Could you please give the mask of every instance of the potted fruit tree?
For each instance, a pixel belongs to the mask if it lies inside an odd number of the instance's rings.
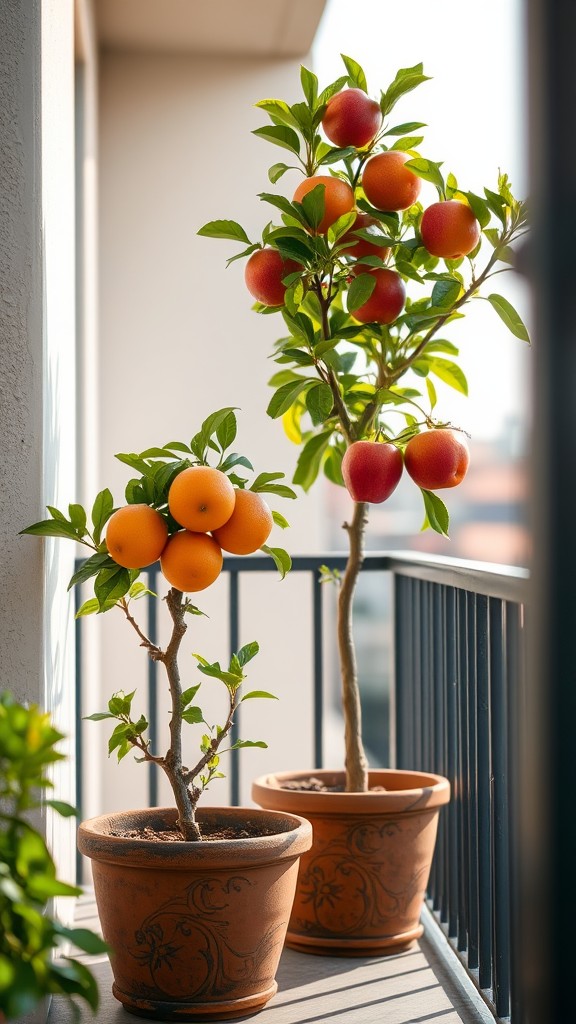
[[[450,516],[437,491],[460,484],[470,462],[465,434],[443,420],[437,410],[436,380],[467,394],[466,378],[457,360],[459,350],[444,330],[463,316],[470,301],[484,295],[488,281],[514,263],[513,244],[526,232],[526,206],[514,198],[505,173],[481,195],[466,189],[421,152],[423,122],[412,120],[397,124],[391,113],[400,99],[427,80],[420,65],[400,70],[376,101],[369,95],[365,75],[358,62],[344,56],[345,74],[320,92],[315,74],[302,67],[303,101],[290,105],[279,99],[265,99],[256,104],[271,120],[253,134],[289,152],[289,163],[275,163],[267,172],[273,185],[294,168],[304,175],[290,197],[268,190],[258,196],[276,216],[255,242],[236,221],[214,220],[200,229],[200,235],[233,239],[243,244],[246,284],[260,313],[280,312],[284,328],[273,355],[280,368],[271,381],[274,391],[268,407],[270,417],[282,420],[288,436],[301,446],[293,482],[308,490],[322,470],[331,482],[347,487],[354,504],[344,528],[348,544],[347,566],[341,579],[326,571],[339,585],[337,626],[345,733],[345,772],[304,771],[259,779],[252,792],[263,806],[299,808],[314,823],[314,846],[301,865],[299,886],[288,935],[289,944],[316,952],[383,952],[404,947],[420,933],[419,916],[431,860],[439,806],[450,798],[448,782],[436,776],[402,771],[369,771],[362,743],[360,701],[352,626],[353,597],[363,558],[368,505],[389,499],[405,470],[422,492],[426,526],[447,536]],[[528,341],[525,325],[507,299],[491,291],[484,296],[515,336]],[[423,207],[420,197],[423,180],[437,189],[437,200]]]
[[[232,721],[241,703],[253,698],[273,698],[266,690],[243,691],[246,667],[259,651],[257,642],[245,644],[224,666],[194,654],[201,675],[220,684],[223,700],[221,724],[210,724],[197,700],[200,681],[184,682],[179,657],[189,616],[202,614],[188,596],[208,588],[222,571],[223,551],[241,555],[261,549],[273,557],[282,575],[291,567],[286,551],[266,545],[275,520],[284,528],[287,520],[270,510],[262,493],[294,497],[279,473],[259,473],[248,487],[249,459],[229,450],[237,433],[234,409],[225,408],[209,416],[189,444],[176,442],[117,457],[138,474],[126,484],[126,504],[116,509],[109,489],[98,493],[89,518],[83,506],[71,504],[67,514],[49,506],[50,518],[24,529],[26,534],[69,538],[91,552],[72,577],[70,586],[93,580],[94,595],[79,608],[79,616],[116,610],[123,614],[149,657],[163,666],[170,697],[169,745],[165,755],[151,748],[146,717],[133,711],[135,692],[114,692],[105,711],[88,716],[114,725],[107,749],[120,761],[132,750],[142,762],[155,764],[169,779],[175,807],[120,812],[96,818],[79,825],[79,849],[92,860],[96,899],[114,975],[114,994],[131,1012],[149,1017],[184,1020],[245,1016],[264,1005],[276,990],[275,975],[293,899],[299,855],[311,844],[310,824],[288,813],[237,808],[197,808],[199,799],[213,780],[222,777],[221,754],[242,746],[267,746],[263,741],[231,740]],[[157,559],[169,587],[165,601],[172,629],[164,648],[145,635],[133,607],[139,599],[154,597],[138,575]],[[199,749],[193,755],[187,733],[192,725],[199,727]]]

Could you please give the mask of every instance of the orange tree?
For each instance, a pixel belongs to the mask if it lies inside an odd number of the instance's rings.
[[[270,382],[274,389],[267,414],[283,421],[287,435],[302,446],[293,481],[308,490],[321,470],[334,484],[346,484],[355,502],[350,521],[344,524],[349,543],[347,567],[339,584],[338,631],[345,727],[347,790],[367,789],[367,761],[362,747],[360,705],[352,630],[352,601],[363,554],[368,502],[385,500],[393,491],[405,467],[422,492],[426,526],[448,535],[449,513],[435,490],[459,484],[469,463],[464,434],[450,429],[437,413],[436,379],[466,395],[467,385],[454,342],[444,336],[444,328],[462,317],[469,301],[484,296],[515,337],[528,341],[527,330],[509,300],[495,292],[482,295],[489,280],[514,264],[513,244],[526,232],[526,205],[514,198],[507,175],[500,173],[495,187],[478,194],[460,186],[452,172],[445,177],[441,163],[422,155],[422,121],[395,122],[391,115],[398,101],[427,80],[421,64],[400,70],[377,102],[369,96],[364,71],[354,59],[344,56],[345,74],[320,92],[316,76],[303,66],[300,77],[305,99],[292,105],[277,99],[265,99],[256,104],[271,120],[253,134],[289,153],[290,163],[275,163],[267,172],[273,185],[294,167],[305,175],[292,197],[264,191],[258,197],[274,210],[275,220],[264,227],[261,240],[252,241],[236,220],[215,220],[200,228],[199,235],[237,240],[245,247],[228,262],[247,256],[245,280],[260,313],[280,312],[286,329],[274,348],[279,369]],[[418,198],[423,179],[437,188],[438,200],[424,209]]]
[[[244,645],[224,668],[194,653],[201,674],[222,684],[227,696],[224,723],[209,725],[196,698],[201,683],[184,686],[178,659],[188,615],[203,615],[188,595],[210,587],[222,570],[224,551],[245,555],[260,549],[273,558],[283,578],[292,563],[286,550],[266,544],[274,523],[285,529],[289,524],[280,513],[271,511],[261,494],[295,498],[293,490],[281,482],[284,473],[259,473],[250,484],[244,473],[254,471],[249,459],[231,450],[238,427],[234,409],[227,407],[210,415],[188,444],[176,441],[138,453],[122,453],[116,457],[138,474],[126,484],[126,504],[116,509],[109,488],[98,493],[89,516],[80,504],[70,504],[67,514],[49,505],[50,518],[23,529],[23,534],[71,539],[91,551],[72,577],[69,588],[92,579],[95,594],[81,605],[78,616],[120,609],[150,658],[164,666],[171,700],[170,743],[165,755],[152,750],[148,733],[149,723],[144,715],[135,716],[131,706],[136,693],[114,692],[105,711],[88,716],[93,720],[110,720],[116,723],[109,740],[109,754],[116,753],[119,762],[133,749],[141,761],[158,765],[168,777],[178,812],[177,824],[185,840],[202,839],[195,811],[201,795],[213,779],[221,778],[220,759],[223,752],[246,746],[266,747],[265,741],[229,740],[234,717],[241,702],[254,698],[274,698],[266,691],[241,692],[246,666],[260,650],[256,641]],[[141,570],[159,560],[161,572],[170,585],[165,601],[173,624],[169,640],[164,649],[148,638],[135,618],[134,604],[139,598],[155,596],[138,577]],[[201,726],[200,750],[193,765],[188,760],[183,732],[190,725]]]

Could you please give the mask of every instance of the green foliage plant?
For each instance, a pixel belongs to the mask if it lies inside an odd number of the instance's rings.
[[[244,247],[228,264],[267,246],[300,265],[282,279],[287,291],[280,306],[254,305],[258,314],[278,313],[283,321],[283,336],[275,343],[274,358],[280,368],[270,381],[274,391],[267,410],[271,418],[282,420],[287,435],[301,446],[293,481],[308,491],[321,471],[336,485],[343,485],[341,465],[346,448],[360,440],[389,442],[403,452],[410,439],[423,430],[450,426],[437,413],[437,379],[465,395],[469,388],[458,359],[459,349],[443,330],[463,317],[469,304],[484,298],[516,338],[528,342],[527,329],[507,298],[486,288],[488,282],[515,264],[514,246],[527,231],[527,206],[514,197],[507,174],[499,173],[496,185],[480,194],[461,187],[453,173],[446,174],[441,163],[423,154],[424,124],[419,120],[401,121],[391,115],[397,103],[428,80],[421,64],[399,70],[390,85],[380,93],[381,129],[364,148],[330,146],[322,136],[322,121],[330,98],[348,86],[369,93],[365,73],[357,61],[343,55],[345,74],[320,91],[317,76],[303,66],[301,70],[303,100],[291,105],[280,99],[266,99],[255,104],[272,122],[254,131],[255,136],[289,153],[289,163],[274,163],[267,175],[274,186],[289,169],[299,169],[305,177],[329,174],[346,182],[353,190],[356,208],[337,219],[323,235],[316,230],[324,215],[326,186],[318,183],[299,203],[277,192],[264,191],[258,196],[274,216],[254,242],[236,220],[214,220],[201,227],[199,235],[235,240]],[[439,259],[424,247],[420,226],[425,211],[419,200],[402,212],[375,209],[362,189],[362,171],[370,156],[391,150],[407,155],[405,167],[437,188],[439,201],[454,200],[466,203],[478,221],[479,243],[465,258]],[[345,730],[347,791],[364,791],[367,787],[367,763],[362,744],[360,704],[352,628],[352,601],[363,559],[367,504],[357,500],[345,528],[349,546],[347,567],[339,583],[338,631]],[[373,271],[389,268],[399,274],[408,291],[405,307],[392,323],[360,322],[353,314],[370,299],[375,285]],[[447,536],[450,516],[437,493],[424,489],[425,526]],[[349,250],[360,238],[391,250],[389,255],[351,256]],[[374,218],[368,228],[352,231],[358,211]]]
[[[31,822],[30,813],[38,810],[42,802],[64,817],[75,815],[75,809],[62,801],[46,798],[45,794],[53,787],[48,775],[51,766],[65,757],[55,749],[64,736],[51,725],[50,716],[34,705],[27,706],[17,702],[9,692],[0,693],[0,1014],[8,1020],[14,1020],[31,1011],[45,996],[57,993],[65,996],[77,1012],[76,999],[83,1000],[95,1011],[98,1006],[98,992],[95,980],[86,965],[73,957],[53,958],[63,944],[70,942],[90,955],[105,952],[107,948],[98,936],[86,929],[66,927],[46,911],[46,903],[51,897],[78,896],[81,890],[59,880],[51,854],[43,838]]]
[[[98,493],[89,516],[80,504],[70,504],[67,515],[49,506],[50,518],[25,528],[21,533],[43,537],[65,537],[89,549],[90,553],[74,574],[68,589],[92,579],[95,595],[84,602],[77,613],[79,617],[118,609],[125,617],[150,658],[163,666],[170,694],[171,709],[169,747],[164,755],[152,751],[147,718],[131,710],[135,692],[118,691],[111,697],[106,711],[87,716],[92,720],[108,720],[115,723],[107,748],[121,760],[132,750],[139,761],[156,764],[167,775],[178,811],[177,823],[183,838],[189,842],[203,839],[195,816],[199,799],[212,780],[223,777],[219,761],[224,752],[247,746],[267,747],[265,741],[229,740],[235,713],[242,702],[252,698],[275,699],[272,694],[260,690],[241,693],[246,666],[260,650],[256,642],[249,643],[233,654],[225,667],[194,654],[201,675],[221,683],[227,701],[223,724],[209,724],[195,699],[201,684],[184,685],[179,660],[181,645],[187,629],[187,617],[203,614],[187,595],[172,585],[165,599],[172,625],[169,641],[163,649],[146,636],[134,615],[134,603],[143,598],[157,598],[139,578],[141,570],[124,568],[111,557],[106,544],[105,527],[116,508],[109,488]],[[193,466],[211,466],[226,474],[236,488],[294,499],[296,493],[282,481],[284,473],[259,473],[250,484],[246,471],[253,473],[253,465],[245,456],[230,450],[236,437],[237,423],[234,408],[227,407],[209,415],[189,444],[175,441],[137,453],[120,453],[116,457],[138,475],[128,481],[125,493],[127,504],[145,504],[164,516],[170,537],[181,529],[168,510],[168,493],[175,476]],[[199,751],[192,765],[185,759],[183,733],[190,725],[200,727]],[[291,560],[285,549],[262,545],[263,552],[273,558],[282,578],[290,568]],[[274,521],[283,529],[289,525],[280,513],[272,512]]]

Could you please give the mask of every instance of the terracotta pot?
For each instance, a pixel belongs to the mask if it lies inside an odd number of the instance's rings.
[[[79,826],[78,845],[81,852],[92,859],[95,893],[104,937],[111,947],[110,959],[114,977],[113,994],[131,1013],[156,1019],[187,1021],[241,1017],[261,1009],[277,990],[275,975],[284,940],[296,884],[299,856],[311,846],[311,825],[290,814],[242,808],[205,808],[198,813],[199,822],[211,827],[241,825],[247,818],[262,824],[264,835],[254,838],[206,841],[196,843],[155,841],[118,837],[110,833],[146,825],[160,831],[174,826],[176,811],[172,808],[155,808],[107,815],[84,822]]]
[[[304,815],[313,825],[314,836],[312,848],[301,859],[297,890],[286,939],[287,945],[304,952],[329,955],[356,956],[395,953],[408,948],[423,932],[420,916],[434,849],[440,806],[449,802],[450,788],[448,780],[436,775],[411,771],[377,770],[370,772],[370,786],[383,788],[364,793],[296,791],[280,788],[284,782],[316,777],[330,787],[344,784],[344,773],[321,770],[280,773],[259,778],[253,785],[252,796],[260,806]]]

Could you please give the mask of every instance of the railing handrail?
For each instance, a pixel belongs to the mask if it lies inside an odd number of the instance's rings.
[[[529,569],[509,565],[403,551],[385,553],[385,568],[397,574],[417,577],[422,580],[446,585],[491,597],[520,604],[525,603],[530,576]]]
[[[388,571],[466,590],[475,593],[521,604],[526,602],[529,571],[525,568],[497,563],[469,560],[447,556],[399,550],[395,551],[366,551],[363,569],[370,571]],[[313,571],[323,564],[335,569],[344,570],[348,556],[341,551],[291,556],[294,571]],[[234,572],[277,571],[273,561],[262,555],[242,556],[244,557],[224,556],[224,570]]]

